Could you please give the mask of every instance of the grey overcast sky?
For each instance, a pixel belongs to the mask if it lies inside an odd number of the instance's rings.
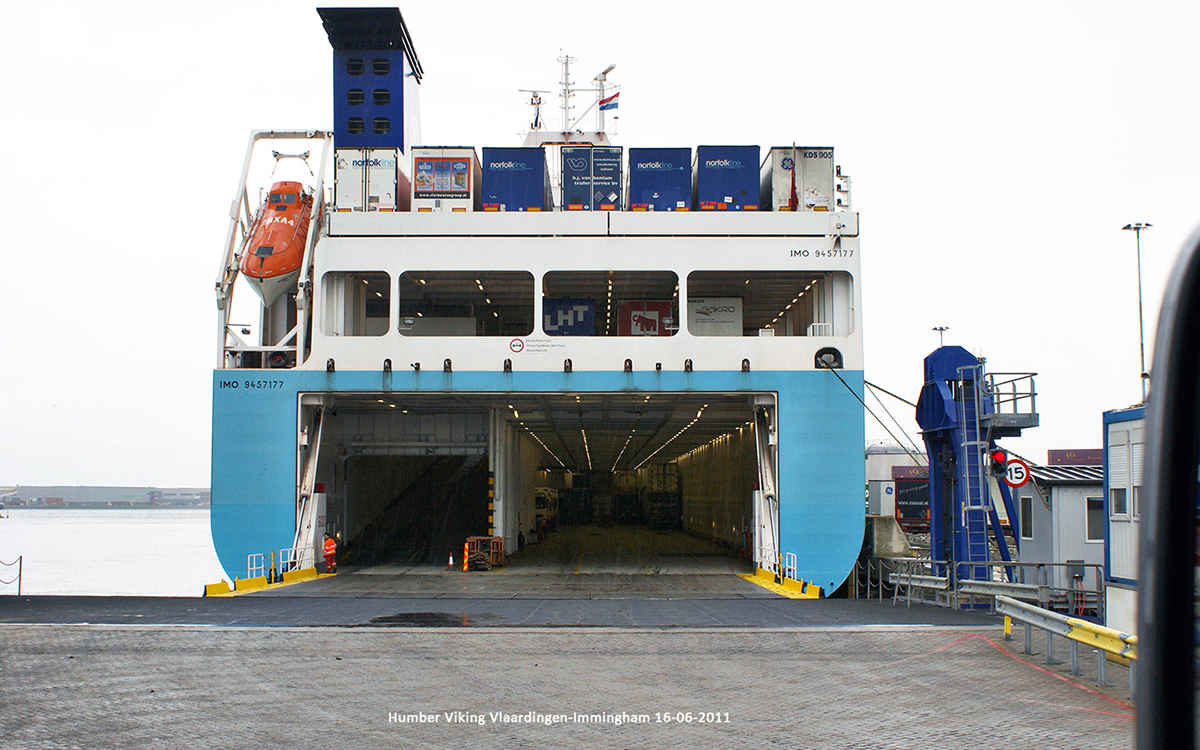
[[[1037,460],[1051,447],[1099,447],[1101,411],[1139,401],[1136,266],[1133,235],[1118,229],[1133,219],[1156,225],[1143,239],[1148,360],[1158,304],[1172,260],[1196,221],[1200,144],[1191,79],[1200,5],[1175,2],[1040,2],[1005,3],[769,2],[739,4],[614,2],[599,4],[401,3],[427,75],[422,90],[423,140],[430,144],[512,145],[525,125],[528,110],[518,88],[553,88],[560,48],[577,57],[581,82],[611,62],[622,91],[616,142],[624,146],[729,143],[834,145],[838,161],[854,180],[854,203],[862,218],[864,321],[867,378],[915,400],[921,385],[921,359],[936,345],[935,324],[951,326],[946,339],[987,357],[992,370],[1039,372],[1041,426],[1010,447]],[[247,133],[253,128],[331,127],[330,50],[312,2],[42,2],[7,7],[0,126],[6,269],[0,276],[0,482],[208,485],[215,311],[212,284]],[[915,435],[910,408],[888,404]],[[868,418],[868,438],[887,437]]]

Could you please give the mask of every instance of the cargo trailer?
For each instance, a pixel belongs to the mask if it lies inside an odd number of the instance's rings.
[[[535,211],[552,210],[553,206],[549,172],[543,147],[483,147],[482,179],[483,193],[481,202],[483,211]]]
[[[335,149],[335,211],[379,211],[388,212],[409,210],[411,196],[408,178],[399,168],[399,150],[392,148],[372,149]]]
[[[678,331],[678,325],[675,317],[673,301],[669,300],[629,300],[618,303],[618,336],[672,336]]]
[[[692,177],[691,148],[630,148],[629,153],[628,208],[632,211],[688,211],[691,205]]]
[[[543,328],[547,335],[595,336],[595,301],[588,298],[555,298],[545,297],[543,301]]]
[[[693,203],[698,210],[758,210],[759,192],[759,146],[698,146],[696,153],[696,159],[693,174]]]
[[[412,149],[412,207],[416,212],[468,212],[481,210],[481,168],[474,147],[417,147]]]
[[[622,206],[622,169],[623,147],[579,146],[565,146],[560,149],[561,159],[562,192],[559,203],[562,210],[620,210]]]
[[[760,203],[766,211],[807,211],[828,212],[836,209],[834,150],[830,147],[772,147],[760,169]]]

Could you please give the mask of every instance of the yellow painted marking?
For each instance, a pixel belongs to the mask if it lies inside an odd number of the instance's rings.
[[[268,585],[266,576],[258,576],[244,579],[240,578],[235,578],[234,585],[234,590],[240,592],[262,589]]]
[[[288,583],[292,583],[314,579],[319,575],[314,567],[291,571],[285,571],[283,574],[283,582]]]
[[[213,584],[205,584],[204,595],[205,597],[227,595],[232,591],[226,581],[223,580]]]
[[[1010,616],[1006,615],[1003,622],[1003,632],[1006,639],[1012,635],[1012,620]]]
[[[794,599],[820,599],[820,587],[785,578],[783,584],[774,584],[774,574],[759,568],[754,574],[736,574],[741,578],[783,597]]]
[[[279,588],[293,585],[307,581],[321,579],[335,576],[337,574],[315,574],[315,569],[308,570],[314,570],[314,574],[299,579],[287,580],[288,573],[284,573],[285,579],[282,583],[264,584],[251,588],[245,588],[245,582],[252,580],[261,580],[265,582],[265,577],[257,577],[253,579],[235,579],[235,587],[238,581],[242,582],[243,586],[227,593],[206,594],[206,596],[219,597],[234,597],[259,591]]]

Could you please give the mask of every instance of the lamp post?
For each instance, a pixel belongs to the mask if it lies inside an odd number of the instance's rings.
[[[950,329],[948,326],[934,326],[931,330],[939,334],[939,348],[943,347],[944,337],[944,332]]]
[[[1142,400],[1144,404],[1147,397],[1147,381],[1149,377],[1145,367],[1144,346],[1144,334],[1142,288],[1141,259],[1141,248],[1140,237],[1142,231],[1151,228],[1152,224],[1144,222],[1134,222],[1126,225],[1121,229],[1135,232],[1137,252],[1138,286],[1139,328],[1140,372],[1140,377],[1142,393]]]

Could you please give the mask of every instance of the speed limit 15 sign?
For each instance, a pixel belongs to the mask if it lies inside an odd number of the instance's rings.
[[[1006,466],[1006,473],[1003,479],[1007,485],[1014,488],[1020,487],[1027,483],[1030,477],[1030,470],[1028,465],[1020,459],[1011,457]]]

